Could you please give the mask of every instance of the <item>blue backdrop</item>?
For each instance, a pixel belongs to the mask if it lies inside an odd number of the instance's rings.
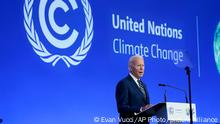
[[[166,83],[187,90],[187,77],[184,69],[186,65],[191,66],[191,76],[193,103],[196,103],[197,113],[197,117],[204,118],[220,119],[220,113],[219,109],[220,101],[219,89],[220,75],[215,61],[214,50],[215,35],[220,16],[219,1],[215,0],[193,1],[189,0],[185,1],[139,0],[135,1],[127,0],[115,0],[107,1],[99,0],[93,1],[81,0],[76,0],[77,7],[74,9],[74,0],[64,0],[60,3],[55,0],[46,0],[45,6],[42,0],[27,0],[17,1],[1,1],[0,11],[1,15],[0,23],[1,27],[0,40],[0,53],[1,57],[0,66],[0,118],[2,118],[4,124],[81,124],[108,123],[100,120],[96,122],[95,118],[117,119],[118,115],[115,98],[115,87],[118,81],[128,74],[128,69],[127,62],[130,56],[134,54],[140,54],[144,56],[145,62],[145,74],[143,78],[148,87],[152,105],[163,101],[164,88],[158,87],[158,83]],[[41,24],[40,17],[44,19],[51,36],[59,40],[64,40],[70,37],[74,29],[78,32],[75,42],[67,47],[63,48],[59,48],[51,44],[57,42],[47,38],[50,34],[44,32],[46,27]],[[167,97],[168,101],[177,102],[185,102],[184,94],[178,91],[171,89],[167,89]],[[59,29],[64,29],[65,23],[69,30],[65,29],[63,35]],[[54,26],[60,27],[57,32]],[[40,7],[46,8],[44,12]],[[40,16],[43,12],[46,16]],[[113,124],[118,122],[113,120]],[[54,20],[55,24],[51,24]]]

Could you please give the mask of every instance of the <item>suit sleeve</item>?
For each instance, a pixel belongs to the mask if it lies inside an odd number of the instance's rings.
[[[141,106],[133,106],[129,105],[129,91],[128,87],[125,82],[121,81],[120,81],[117,86],[116,89],[116,97],[118,109],[119,114],[120,113],[129,113],[140,112],[140,110]]]

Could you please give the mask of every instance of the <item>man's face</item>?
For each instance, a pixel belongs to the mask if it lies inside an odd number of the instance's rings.
[[[141,58],[136,58],[132,61],[131,66],[130,70],[131,68],[131,73],[138,79],[142,77],[143,77],[144,73],[144,60]]]

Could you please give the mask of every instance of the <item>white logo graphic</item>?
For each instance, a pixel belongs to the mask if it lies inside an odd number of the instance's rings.
[[[71,55],[71,56],[55,54],[52,54],[48,51],[40,40],[38,34],[35,29],[33,18],[32,20],[33,6],[34,0],[25,0],[24,9],[24,25],[27,33],[27,37],[33,48],[36,54],[38,54],[43,61],[47,63],[51,63],[54,67],[59,60],[63,60],[69,68],[71,64],[72,65],[78,65],[86,56],[90,48],[92,43],[91,43],[93,36],[93,19],[90,4],[89,6],[88,0],[81,0],[81,1],[85,15],[85,25],[86,23],[85,35],[81,42],[81,44],[77,49],[74,54]],[[39,17],[40,25],[44,34],[44,35],[51,45],[52,45],[57,48],[61,49],[65,49],[73,45],[77,38],[79,34],[80,33],[76,30],[74,28],[70,35],[67,39],[63,40],[56,39],[51,33],[48,28],[46,24],[45,16],[45,9],[47,2],[47,0],[42,0],[40,1],[39,10]],[[57,25],[54,16],[56,9],[62,9],[62,11],[66,12],[70,9],[75,10],[79,7],[78,6],[75,0],[69,0],[71,7],[67,7],[69,6],[62,0],[54,0],[49,7],[49,9],[48,16],[50,25],[54,31],[58,34],[63,35],[70,31],[70,27],[66,24],[62,26]]]

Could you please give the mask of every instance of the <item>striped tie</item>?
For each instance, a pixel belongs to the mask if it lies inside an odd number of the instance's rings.
[[[137,80],[138,84],[139,84],[139,88],[143,94],[146,99],[146,92],[145,91],[141,80]]]

